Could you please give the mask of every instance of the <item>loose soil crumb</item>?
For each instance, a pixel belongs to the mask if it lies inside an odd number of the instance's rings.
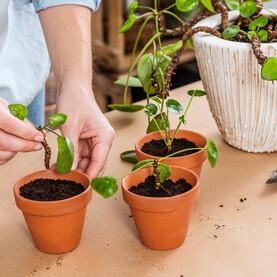
[[[174,138],[172,145],[172,150],[168,152],[168,149],[164,141],[165,140],[150,140],[152,141],[146,143],[142,146],[141,151],[147,154],[159,157],[164,157],[168,155],[184,149],[195,148],[197,148],[196,144],[184,138],[178,139]],[[172,157],[177,157],[189,155],[197,152],[201,150],[190,150],[182,153],[177,154]]]
[[[56,262],[56,265],[59,267],[63,266],[62,265],[63,258],[61,257],[59,257]]]
[[[220,205],[219,206],[219,207],[223,207],[223,204],[222,204]]]
[[[175,182],[169,179],[167,180],[163,183],[161,188],[157,189],[156,188],[155,180],[154,176],[149,176],[144,180],[146,181],[141,183],[136,186],[132,186],[129,190],[131,192],[142,196],[153,197],[166,197],[178,195],[186,192],[193,188],[192,187],[186,180],[182,178]]]
[[[43,179],[37,179],[32,181],[25,185],[20,188],[20,195],[25,198],[32,200],[41,201],[53,201],[66,199],[77,195],[83,192],[86,189],[82,185],[73,181],[65,180]]]

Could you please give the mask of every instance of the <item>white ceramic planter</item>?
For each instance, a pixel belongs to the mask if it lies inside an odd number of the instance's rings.
[[[207,97],[211,111],[219,129],[228,143],[237,148],[250,152],[271,152],[277,150],[277,82],[270,82],[261,79],[260,75],[261,71],[261,67],[258,63],[253,53],[251,44],[224,40],[208,34],[203,33],[199,33],[193,36],[194,47],[201,78],[203,82],[204,89],[208,92]],[[220,25],[221,21],[221,15],[216,15],[200,21],[196,26],[203,26],[216,27]],[[263,43],[261,48],[266,56],[271,57],[277,57],[277,43]],[[238,16],[238,11],[229,12],[229,21],[235,20]]]

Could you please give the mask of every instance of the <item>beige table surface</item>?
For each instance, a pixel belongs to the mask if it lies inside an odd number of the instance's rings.
[[[194,130],[214,139],[219,149],[219,162],[214,170],[205,162],[201,177],[201,189],[200,196],[194,207],[187,238],[183,246],[171,251],[156,251],[148,249],[141,244],[127,205],[123,201],[120,189],[113,198],[106,200],[95,193],[89,207],[80,246],[72,252],[60,255],[51,255],[40,252],[34,246],[21,213],[15,206],[12,189],[14,184],[18,179],[31,172],[43,169],[43,152],[23,154],[19,154],[10,162],[0,168],[0,200],[0,276],[7,277],[42,276],[60,276],[64,277],[77,276],[109,277],[156,276],[176,277],[195,276],[277,276],[277,184],[265,185],[265,181],[277,166],[277,154],[253,154],[240,151],[229,146],[222,139],[209,110],[206,97],[194,100],[187,118],[187,129]],[[119,155],[122,151],[132,149],[137,139],[144,134],[147,122],[143,112],[127,114],[114,111],[106,114],[117,133],[109,157],[106,174],[119,177],[129,172],[132,165],[120,160]],[[187,103],[186,90],[191,89],[201,89],[203,85],[199,82],[175,90],[172,95],[182,103]],[[56,138],[49,133],[48,140],[54,146]],[[245,202],[240,202],[240,198],[246,198]]]

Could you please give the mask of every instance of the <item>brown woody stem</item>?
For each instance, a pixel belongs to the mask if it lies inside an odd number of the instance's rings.
[[[222,28],[224,31],[227,27],[228,29],[229,24],[228,17],[228,9],[226,5],[224,5],[221,1],[217,1],[219,2],[216,2],[214,6],[215,6],[215,10],[220,13],[221,13],[221,20],[222,18],[221,23]]]
[[[43,140],[42,144],[45,150],[45,159],[44,157],[45,167],[46,169],[50,169],[50,165],[51,153],[51,149],[46,140],[44,138],[44,142]]]
[[[255,34],[252,38],[251,44],[252,42],[252,47],[254,54],[255,55],[257,59],[259,64],[262,65],[263,65],[263,64],[267,59],[266,55],[265,57],[264,55],[261,49],[260,50],[261,44],[260,38],[256,35]]]

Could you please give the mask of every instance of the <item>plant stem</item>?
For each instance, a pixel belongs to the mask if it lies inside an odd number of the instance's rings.
[[[148,16],[150,17],[146,18],[141,27],[138,33],[134,46],[132,53],[129,67],[128,71],[128,75],[124,92],[124,104],[126,104],[127,100],[128,83],[130,78],[131,73],[133,69],[133,67],[132,65],[134,57],[139,40],[139,39],[144,28],[148,21],[154,17],[155,16]]]
[[[159,26],[158,19],[158,15],[156,15],[155,18],[155,24],[157,35],[159,32]],[[160,35],[158,35],[158,41],[160,49],[162,49],[162,47]]]
[[[277,17],[277,14],[276,14],[272,11],[268,9],[263,7],[264,6],[257,5],[256,6],[265,10],[272,14],[276,17]]]
[[[43,128],[53,133],[59,137],[64,138],[64,137],[60,135],[51,129],[47,127],[45,127]]]
[[[25,118],[32,126],[39,130],[40,129],[27,118]]]
[[[170,9],[176,6],[176,3],[173,4],[166,8],[160,11],[159,14],[161,14]]]
[[[165,159],[171,157],[180,153],[192,150],[199,150],[208,149],[206,148],[191,148],[187,149],[184,149],[168,155],[167,156],[162,158],[157,161],[160,162]]]
[[[162,12],[168,14],[172,16],[184,25],[185,23],[182,19],[175,14],[169,11],[165,10],[166,11]]]
[[[163,134],[157,122],[154,117],[153,115],[152,118],[158,129],[161,134],[166,145],[167,145],[166,139]]]
[[[151,10],[151,11],[156,13],[156,12],[153,8],[146,6],[138,6],[137,9],[144,9]]]
[[[157,0],[154,0],[154,8],[156,12],[158,11],[157,6]]]
[[[153,164],[153,162],[150,162],[138,168],[130,173],[129,173],[126,175],[117,179],[117,181],[119,181],[124,178],[128,176],[133,173],[134,173],[139,170],[143,168],[147,167]]]

